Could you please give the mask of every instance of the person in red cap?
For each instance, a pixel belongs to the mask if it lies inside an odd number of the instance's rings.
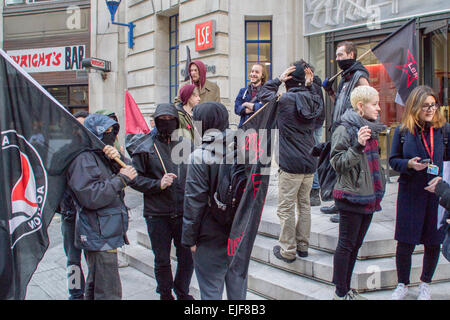
[[[182,136],[190,139],[194,142],[194,133],[195,131],[193,122],[192,117],[194,107],[200,102],[200,97],[198,88],[193,84],[186,84],[180,89],[179,94],[180,103],[176,105],[179,117],[179,128],[184,129],[182,132]]]
[[[201,103],[213,101],[220,103],[220,90],[217,84],[211,82],[206,79],[206,67],[203,62],[197,60],[193,60],[189,65],[189,74],[191,79],[191,83],[195,85],[199,90],[200,100],[201,98]]]

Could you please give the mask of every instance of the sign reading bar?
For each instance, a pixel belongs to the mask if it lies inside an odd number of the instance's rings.
[[[7,53],[14,61],[28,73],[49,72],[53,72],[77,70],[81,70],[82,66],[81,62],[86,54],[85,45],[75,45],[73,46],[29,49],[21,50],[9,50]]]
[[[96,58],[85,58],[87,59],[83,59],[82,62],[83,67],[91,68],[107,72],[111,71],[111,62],[109,61],[104,60]]]
[[[215,20],[210,20],[203,23],[197,24],[195,26],[195,47],[196,51],[201,51],[215,48],[216,25]]]

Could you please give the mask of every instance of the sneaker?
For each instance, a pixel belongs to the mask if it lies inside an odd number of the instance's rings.
[[[340,218],[339,214],[336,214],[330,217],[330,221],[334,223],[339,223],[340,219]]]
[[[335,291],[334,295],[333,300],[349,300],[349,297],[347,293],[344,297],[342,297],[338,296]]]
[[[287,263],[291,263],[295,261],[296,260],[295,256],[293,259],[288,259],[282,256],[281,253],[281,247],[278,245],[273,247],[273,252],[276,258],[277,258]]]
[[[326,207],[321,207],[320,210],[322,213],[327,214],[334,214],[338,213],[338,209],[334,203],[333,205]]]
[[[426,283],[422,282],[419,286],[419,295],[417,299],[418,300],[431,300],[431,293],[429,285]]]
[[[408,288],[403,283],[399,283],[397,287],[392,294],[391,299],[392,300],[404,300],[408,292]]]
[[[297,254],[298,256],[303,258],[308,257],[308,251],[303,251],[297,250]]]
[[[368,300],[368,299],[359,294],[356,290],[352,289],[347,293],[347,295],[349,298],[349,300]]]
[[[311,207],[315,206],[319,206],[321,205],[320,194],[319,196],[320,189],[311,189],[310,196],[310,205]]]

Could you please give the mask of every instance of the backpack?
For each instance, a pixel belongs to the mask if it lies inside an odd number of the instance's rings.
[[[234,149],[230,151],[232,153],[224,154],[223,163],[217,165],[218,169],[214,170],[217,175],[216,186],[211,190],[209,205],[213,216],[218,223],[225,226],[231,226],[238,207],[242,198],[246,185],[248,176],[246,170],[246,165],[237,163],[237,156],[236,143]],[[232,156],[233,158],[232,163],[228,163],[224,160]]]

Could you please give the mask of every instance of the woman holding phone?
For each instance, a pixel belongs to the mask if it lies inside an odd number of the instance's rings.
[[[438,98],[435,92],[429,86],[419,86],[411,92],[406,102],[405,110],[401,125],[396,129],[393,137],[389,163],[392,168],[400,173],[397,203],[397,214],[395,232],[395,240],[397,240],[396,261],[398,285],[392,295],[392,300],[403,300],[407,294],[410,281],[411,263],[412,254],[416,245],[424,244],[425,249],[418,300],[431,300],[431,295],[429,287],[439,259],[440,247],[444,237],[443,231],[437,228],[438,199],[436,195],[424,190],[430,180],[442,174],[444,160],[447,160],[445,155],[447,146],[444,142],[444,126],[446,122],[439,109]]]

